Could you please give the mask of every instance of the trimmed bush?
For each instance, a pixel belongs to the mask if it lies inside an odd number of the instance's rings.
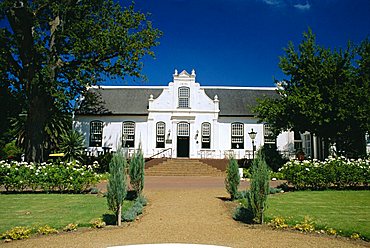
[[[325,189],[332,187],[340,189],[349,187],[353,187],[361,185],[368,185],[370,182],[370,159],[360,159],[356,160],[352,159],[347,159],[343,156],[338,158],[330,157],[324,161],[312,160],[313,161],[306,160],[302,161],[294,160],[287,162],[280,170],[284,175],[285,179],[297,189],[301,190],[304,189]]]
[[[76,231],[78,227],[78,224],[72,223],[69,224],[63,228],[63,231],[68,232]]]
[[[76,192],[81,192],[99,181],[99,176],[93,171],[97,164],[89,165],[83,165],[76,161],[69,162],[39,163],[31,163],[11,161],[13,162],[0,161],[0,186],[2,186],[8,191],[16,191],[21,192],[27,189],[36,190],[40,190],[48,192],[51,191],[58,191],[62,192],[67,191]]]
[[[233,158],[232,157],[229,161],[229,163],[226,171],[225,186],[227,191],[230,195],[231,200],[233,200],[237,198],[238,192],[238,187],[240,183],[239,167],[237,161]]]
[[[123,154],[122,150],[118,150],[114,155],[109,166],[110,173],[109,178],[109,182],[107,186],[107,200],[109,209],[115,213],[117,220],[117,226],[121,226],[122,205],[127,193],[126,184],[126,159]]]
[[[130,183],[133,189],[136,193],[136,197],[140,195],[143,189],[144,185],[144,173],[145,161],[140,147],[138,151],[138,153],[137,151],[131,159],[129,169]]]
[[[32,232],[32,230],[31,228],[18,226],[19,227],[15,227],[7,231],[1,235],[1,239],[12,240],[17,240],[30,238],[29,237]]]
[[[42,226],[37,229],[37,233],[43,235],[55,234],[60,233],[57,230],[47,225],[43,226]]]

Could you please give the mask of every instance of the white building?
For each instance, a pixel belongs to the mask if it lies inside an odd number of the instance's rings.
[[[284,132],[275,139],[269,137],[268,125],[258,123],[252,111],[253,106],[257,104],[256,99],[266,97],[277,97],[275,88],[269,87],[203,87],[195,81],[195,70],[190,74],[183,70],[180,74],[176,70],[173,76],[173,81],[166,86],[143,86],[139,87],[129,86],[107,86],[90,88],[89,92],[96,96],[99,104],[93,107],[88,106],[87,101],[83,101],[80,110],[76,113],[74,125],[76,129],[85,134],[86,138],[86,146],[89,151],[117,150],[120,146],[128,147],[131,153],[141,145],[145,157],[158,156],[196,158],[224,158],[232,155],[237,158],[250,158],[252,153],[252,141],[249,134],[252,130],[257,133],[254,142],[257,148],[266,143],[276,143],[279,150],[286,153],[294,154],[294,134],[290,132]],[[307,145],[312,146],[309,141],[302,141],[303,148]]]

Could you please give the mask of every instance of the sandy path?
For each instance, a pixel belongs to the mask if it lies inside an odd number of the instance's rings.
[[[220,198],[227,196],[225,190],[221,187],[222,181],[216,181],[209,179],[210,184],[201,185],[197,188],[188,186],[198,181],[192,178],[186,188],[179,186],[182,179],[174,178],[166,180],[155,178],[151,181],[159,181],[146,189],[145,193],[150,203],[146,208],[144,214],[139,221],[120,228],[107,228],[100,230],[86,230],[73,233],[34,238],[29,240],[19,241],[1,245],[5,247],[103,247],[130,244],[157,243],[191,243],[221,245],[232,247],[346,247],[359,247],[362,243],[355,243],[331,237],[307,235],[293,232],[284,232],[271,230],[267,228],[255,227],[241,224],[232,220],[225,204]],[[178,186],[171,188],[171,180]]]

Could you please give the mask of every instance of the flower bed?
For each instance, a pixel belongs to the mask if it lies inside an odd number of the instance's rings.
[[[78,161],[70,162],[41,163],[41,164],[34,163],[18,162],[14,161],[9,163],[5,161],[0,161],[0,187],[3,186],[6,191],[16,191],[21,192],[25,190],[30,190],[34,191],[39,190],[48,192],[51,191],[58,191],[63,192],[67,191],[72,192],[81,192],[87,189],[91,185],[97,183],[99,180],[99,176],[94,172],[94,168],[96,168],[97,164],[89,165],[81,165]]]
[[[330,157],[324,160],[326,161],[311,160],[313,161],[306,160],[302,161],[294,160],[288,162],[278,171],[282,172],[286,180],[290,183],[297,189],[326,189],[330,187],[339,188],[353,187],[361,185],[368,185],[370,182],[370,159],[360,159],[356,160],[352,159],[347,159],[343,157]]]

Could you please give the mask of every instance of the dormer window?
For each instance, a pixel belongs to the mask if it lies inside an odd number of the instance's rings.
[[[178,108],[189,108],[190,89],[187,87],[180,87],[178,93]]]

